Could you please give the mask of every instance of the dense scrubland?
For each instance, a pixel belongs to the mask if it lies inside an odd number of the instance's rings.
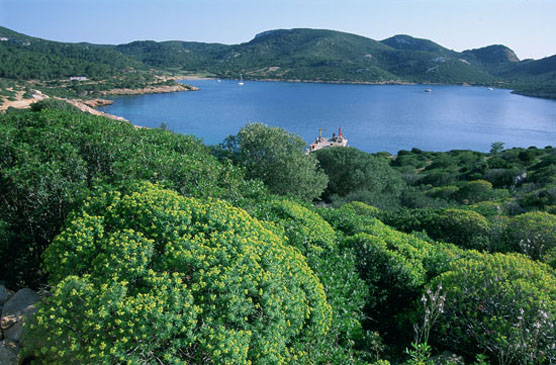
[[[549,364],[556,361],[554,317],[556,313],[556,218],[555,214],[556,152],[552,146],[504,149],[502,143],[493,143],[490,154],[464,150],[447,152],[399,151],[397,155],[365,153],[354,148],[333,147],[305,156],[303,139],[284,130],[253,122],[217,146],[207,147],[195,138],[161,129],[135,128],[130,124],[82,113],[61,102],[41,101],[30,110],[10,110],[0,116],[0,272],[6,285],[14,289],[28,285],[45,293],[37,312],[26,324],[23,352],[26,361],[41,363],[197,363],[450,364]]]

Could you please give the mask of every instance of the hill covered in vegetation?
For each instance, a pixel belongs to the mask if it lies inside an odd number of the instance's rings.
[[[414,149],[396,154],[368,154],[353,148],[335,147],[306,156],[300,138],[281,129],[251,123],[212,149],[190,136],[177,135],[161,129],[136,129],[131,124],[82,113],[60,103],[41,102],[29,110],[11,110],[0,117],[0,281],[14,289],[27,286],[45,291],[36,314],[30,317],[25,328],[19,360],[40,363],[174,363],[409,364],[489,363],[498,364],[547,364],[556,361],[554,318],[556,314],[556,194],[556,152],[553,147],[503,150],[503,143],[495,143],[490,154],[471,151],[429,152]]]
[[[165,42],[139,41],[121,45],[96,45],[84,43],[60,43],[29,37],[0,27],[0,36],[7,40],[0,42],[0,77],[24,79],[50,79],[80,75],[92,78],[104,78],[132,70],[148,70],[153,69],[185,73],[201,73],[226,78],[272,79],[336,82],[389,83],[422,83],[477,84],[514,88],[519,92],[546,97],[553,97],[555,67],[551,57],[535,61],[530,60],[520,61],[512,50],[502,45],[496,45],[460,52],[449,50],[429,40],[414,38],[407,35],[399,35],[380,41],[352,34],[329,30],[306,29],[272,30],[258,34],[250,42],[234,45],[212,44],[196,42],[170,41]]]

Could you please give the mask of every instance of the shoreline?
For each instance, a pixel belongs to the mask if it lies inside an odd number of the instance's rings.
[[[90,99],[66,98],[47,95],[38,90],[33,90],[33,98],[23,98],[23,92],[18,92],[16,100],[10,101],[7,100],[0,104],[0,112],[4,112],[11,107],[18,109],[25,109],[30,108],[30,105],[41,100],[50,99],[61,100],[66,102],[80,110],[87,113],[108,118],[113,120],[122,121],[132,124],[135,128],[143,128],[143,127],[135,125],[130,121],[120,116],[119,116],[95,109],[101,107],[113,104],[114,101],[110,99],[98,98]],[[160,93],[167,93],[191,91],[196,91],[200,89],[194,86],[178,83],[174,85],[169,85],[149,86],[137,89],[125,88],[113,89],[102,92],[102,95],[108,97],[114,96],[137,95],[142,95]],[[165,80],[182,80],[181,75],[174,78],[165,78]]]
[[[491,87],[495,89],[507,90],[516,95],[551,100],[556,100],[556,95],[530,92],[524,92],[517,89],[496,83],[492,84],[483,83],[471,84],[465,82],[461,83],[436,83],[428,82],[424,83],[394,80],[380,81],[334,81],[316,80],[294,79],[264,78],[256,79],[243,78],[245,82],[279,82],[302,83],[320,84],[351,85],[379,85],[398,85],[402,86],[411,85],[434,86],[452,86],[475,87]],[[239,80],[234,78],[223,78],[203,76],[196,76],[175,76],[173,79],[177,81],[182,80]]]
[[[321,80],[299,79],[291,79],[269,78],[254,79],[244,78],[243,80],[247,82],[279,82],[302,83],[330,84],[349,85],[402,85],[400,86],[409,85],[438,86],[453,86],[476,87],[492,87],[500,89],[513,90],[513,89],[491,84],[471,84],[463,82],[464,83],[451,83],[415,82],[396,80],[374,81],[357,81]],[[183,77],[177,77],[176,80],[219,80],[240,80],[233,78],[225,78],[193,76],[187,76]]]

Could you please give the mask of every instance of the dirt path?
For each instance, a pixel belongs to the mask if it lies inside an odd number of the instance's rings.
[[[6,98],[0,105],[0,111],[6,111],[9,107],[20,108],[28,108],[31,104],[44,99],[48,97],[40,92],[34,89],[32,98],[28,99],[23,98],[24,91],[18,91],[15,96],[16,100],[14,101],[10,101]]]

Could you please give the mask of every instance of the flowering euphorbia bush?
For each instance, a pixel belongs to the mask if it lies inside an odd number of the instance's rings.
[[[500,364],[532,364],[553,363],[556,359],[556,330],[554,326],[556,314],[556,276],[553,270],[546,265],[538,263],[518,254],[484,254],[471,259],[465,259],[455,262],[451,270],[439,276],[435,281],[443,283],[446,299],[444,306],[444,314],[439,317],[440,326],[435,327],[440,332],[435,336],[438,341],[443,342],[456,352],[472,354],[484,352],[489,353],[491,358],[496,358]]]
[[[277,233],[285,236],[288,243],[297,248],[305,255],[311,253],[315,253],[319,254],[333,248],[336,237],[336,233],[330,225],[316,213],[301,205],[292,201],[283,199],[276,199],[266,203],[260,204],[255,214],[257,218],[275,223],[278,227]]]
[[[44,265],[50,276],[54,288],[51,296],[44,301],[30,327],[29,335],[39,347],[34,353],[47,363],[77,362],[82,363],[201,363],[280,363],[302,358],[304,354],[298,345],[325,334],[330,324],[330,310],[321,284],[297,249],[288,246],[244,211],[217,200],[205,202],[181,196],[148,183],[130,186],[123,192],[115,192],[90,200],[81,211],[73,215],[64,229],[45,252]]]
[[[556,253],[556,215],[544,212],[530,212],[513,217],[504,232],[504,238],[509,249],[521,252],[534,259],[549,263],[553,254]]]

